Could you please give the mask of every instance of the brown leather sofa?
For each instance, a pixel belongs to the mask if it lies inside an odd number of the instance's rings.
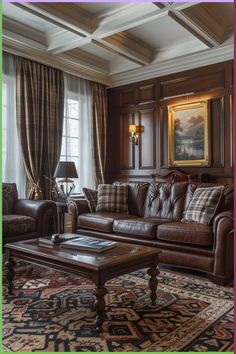
[[[137,182],[129,184],[129,193],[128,200],[129,214],[122,214],[107,212],[98,212],[90,213],[86,199],[75,200],[68,203],[68,210],[72,218],[72,232],[79,232],[86,235],[92,235],[113,240],[159,247],[162,251],[159,262],[205,272],[211,280],[219,284],[226,284],[233,276],[233,186],[225,186],[223,199],[219,209],[211,224],[207,225],[181,222],[185,208],[197,187],[215,186],[214,184],[181,182],[177,183],[156,183]]]
[[[18,195],[16,185],[15,183],[3,183],[2,188],[2,197],[3,201],[2,208],[2,225],[3,245],[7,243],[33,238],[46,236],[57,230],[57,210],[55,202],[44,200],[38,201],[23,199],[18,199]]]

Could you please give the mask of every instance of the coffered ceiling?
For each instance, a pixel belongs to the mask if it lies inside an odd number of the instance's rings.
[[[233,3],[184,3],[180,2],[160,3],[156,2],[134,3],[101,3],[97,2],[89,3],[76,2],[68,3],[40,3],[36,2],[18,3],[3,3],[3,49],[62,69],[68,72],[113,86],[162,75],[233,58]]]

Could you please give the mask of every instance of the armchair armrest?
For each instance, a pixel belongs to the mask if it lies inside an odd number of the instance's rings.
[[[72,233],[76,233],[77,229],[78,216],[84,213],[88,213],[90,212],[87,201],[86,199],[75,199],[77,200],[72,200],[68,202],[68,212],[71,216],[72,228]]]
[[[53,224],[53,228],[52,232],[55,232],[57,227],[57,209],[56,205],[53,201],[45,200],[38,201],[32,200],[23,199],[19,199],[14,203],[13,212],[15,214],[28,216],[36,220],[36,225],[37,233],[40,237],[45,236],[50,234],[49,225],[51,221]]]
[[[214,274],[218,276],[224,276],[230,277],[233,273],[233,249],[234,235],[233,237],[234,224],[233,211],[226,211],[217,215],[214,219],[213,223],[214,243],[215,259],[214,270]]]

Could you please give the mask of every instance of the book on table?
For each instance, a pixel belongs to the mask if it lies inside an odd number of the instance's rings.
[[[58,244],[64,242],[68,240],[74,239],[78,239],[79,235],[77,234],[67,233],[63,233],[65,234],[58,234],[59,238],[59,242],[55,243],[52,239],[52,236],[42,237],[40,237],[39,236],[38,241],[41,246],[55,246],[53,245]]]
[[[104,240],[100,240],[92,237],[82,236],[78,236],[78,238],[65,241],[59,245],[62,248],[67,248],[75,250],[88,251],[100,253],[106,251],[115,247],[117,243],[117,242],[110,241]]]
[[[93,237],[86,236],[75,234],[69,233],[59,234],[59,241],[55,243],[52,239],[53,238],[49,237],[39,238],[38,241],[40,246],[50,247],[59,246],[63,248],[65,248],[77,250],[81,250],[95,252],[103,252],[112,248],[116,246],[117,242],[110,241],[106,240],[100,240]]]

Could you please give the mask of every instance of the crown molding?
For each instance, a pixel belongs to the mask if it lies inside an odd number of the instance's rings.
[[[3,15],[2,18],[2,26],[3,32],[7,33],[7,31],[12,34],[12,38],[14,39],[18,35],[25,38],[26,41],[26,39],[31,40],[35,42],[41,43],[43,46],[46,42],[46,37],[44,33],[39,31],[19,22],[8,17]]]
[[[183,56],[173,59],[163,61],[140,68],[135,69],[117,74],[111,75],[112,82],[111,87],[115,87],[131,83],[175,73],[208,65],[228,60],[233,59],[234,55],[234,47],[232,43],[230,45],[207,49],[200,52]]]
[[[7,52],[47,65],[51,66],[73,75],[89,80],[102,83],[108,86],[112,84],[109,75],[99,72],[100,69],[94,67],[94,69],[86,67],[81,63],[75,62],[74,58],[66,55],[55,56],[36,48],[33,48],[19,42],[13,42],[12,39],[3,38],[2,49]]]

